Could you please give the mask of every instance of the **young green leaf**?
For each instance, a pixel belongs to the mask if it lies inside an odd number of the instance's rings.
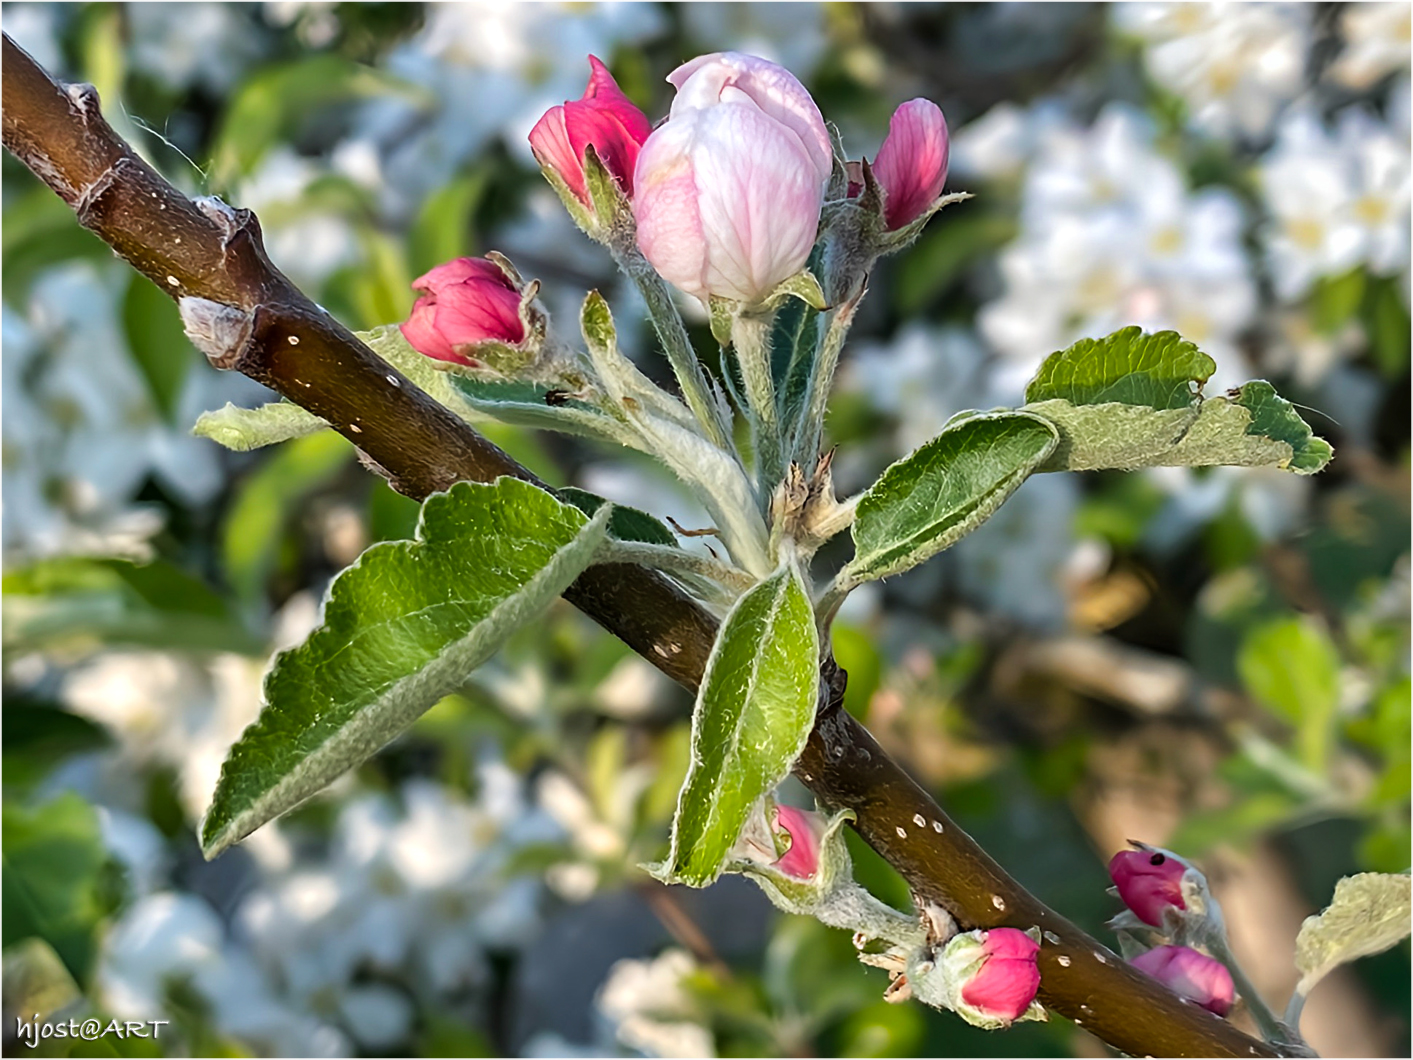
[[[1252,381],[1224,395],[1204,399],[1200,389],[1216,368],[1212,359],[1171,331],[1147,336],[1132,326],[1099,340],[1085,339],[1049,357],[1027,389],[1025,410],[1050,420],[1060,430],[1060,443],[1041,470],[1133,469],[1152,466],[1275,466],[1306,475],[1321,470],[1333,455],[1328,443],[1316,437],[1291,405],[1264,381]]]
[[[818,691],[818,643],[814,617],[801,575],[788,565],[743,595],[725,618],[705,670],[693,717],[691,765],[678,800],[668,860],[653,871],[662,880],[702,887],[716,880],[754,804],[784,778],[806,742],[814,720]]]
[[[325,604],[324,622],[302,645],[279,656],[266,677],[262,713],[230,751],[202,829],[202,849],[208,859],[310,796],[384,746],[491,655],[512,631],[533,619],[589,565],[605,536],[611,508],[604,507],[593,519],[529,483],[503,477],[494,484],[461,483],[425,501],[416,540],[376,544],[334,581]]]
[[[623,505],[614,505],[609,517],[608,534],[619,541],[643,543],[675,548],[679,547],[676,535],[658,519],[646,512]],[[574,487],[562,487],[552,491],[560,500],[573,505],[589,516],[596,514],[602,506],[609,503],[606,499],[591,492]]]
[[[1047,420],[1023,412],[978,413],[952,425],[904,459],[890,466],[859,500],[852,529],[856,555],[840,574],[841,585],[885,577],[913,567],[956,542],[986,520],[1052,452],[1057,442],[1057,431]]]
[[[449,374],[450,383],[464,403],[479,414],[508,424],[595,438],[617,445],[637,446],[636,435],[620,421],[589,404],[556,392],[550,387],[525,381],[493,381]]]
[[[1408,874],[1363,873],[1337,881],[1333,900],[1323,912],[1305,919],[1296,941],[1296,965],[1302,977],[1295,991],[1304,996],[1336,966],[1387,950],[1409,934],[1412,886]]]
[[[194,435],[208,438],[231,450],[243,452],[305,436],[329,428],[329,423],[289,401],[279,401],[252,408],[240,408],[228,402],[222,409],[201,413],[192,429]]]
[[[1212,358],[1171,330],[1148,335],[1132,325],[1101,339],[1082,339],[1065,350],[1049,355],[1025,390],[1027,404],[1061,398],[1075,405],[1094,405],[1114,402],[1163,410],[1185,408],[1192,405],[1200,387],[1217,369]]]

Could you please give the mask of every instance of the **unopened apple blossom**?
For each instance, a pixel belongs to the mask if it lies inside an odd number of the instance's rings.
[[[816,240],[825,185],[832,170],[832,149],[822,116],[806,89],[786,69],[760,58],[730,52],[700,57],[674,71],[668,79],[678,90],[667,121],[651,134],[639,155],[633,182],[638,247],[665,280],[703,302],[713,296],[751,304],[803,268]]]

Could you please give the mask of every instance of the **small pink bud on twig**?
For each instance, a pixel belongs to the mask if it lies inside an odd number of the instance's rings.
[[[1161,982],[1177,994],[1191,1000],[1219,1016],[1225,1016],[1231,1009],[1235,994],[1233,979],[1228,969],[1215,959],[1189,947],[1168,945],[1162,945],[1133,958],[1130,963]]]

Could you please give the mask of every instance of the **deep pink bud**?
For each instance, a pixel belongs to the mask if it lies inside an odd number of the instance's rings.
[[[1181,861],[1160,851],[1147,849],[1122,851],[1116,854],[1109,864],[1109,873],[1117,888],[1121,899],[1141,920],[1155,927],[1162,927],[1164,909],[1170,906],[1186,910],[1180,884],[1187,868]]]
[[[875,176],[884,192],[885,221],[889,230],[901,228],[918,217],[940,196],[946,177],[949,152],[948,132],[943,114],[936,104],[924,98],[917,98],[899,106],[890,120],[890,130],[872,167]]]
[[[590,55],[591,76],[583,98],[549,109],[531,131],[529,140],[538,162],[559,175],[573,194],[586,206],[591,206],[585,184],[584,161],[586,147],[592,144],[600,160],[630,198],[633,193],[633,176],[640,148],[652,131],[649,120],[623,93],[604,64]]]
[[[1020,1019],[1035,998],[1040,982],[1040,974],[1035,960],[1040,946],[1023,931],[1004,927],[986,930],[982,944],[983,965],[961,988],[961,997],[966,1004],[986,1016],[1009,1021]]]
[[[812,879],[818,871],[821,843],[827,824],[823,815],[779,804],[776,808],[775,827],[777,832],[784,831],[791,839],[790,849],[775,862],[775,867],[787,875],[803,880]]]
[[[803,268],[816,239],[824,188],[832,165],[832,151],[821,115],[806,90],[788,71],[763,59],[731,53],[700,57],[675,71],[668,79],[679,88],[668,121],[653,132],[638,157],[633,205],[640,251],[667,281],[705,302],[712,295],[750,304]]]
[[[1232,978],[1227,968],[1218,961],[1191,948],[1183,946],[1162,945],[1132,959],[1130,963],[1161,982],[1175,993],[1191,1000],[1219,1016],[1226,1016],[1233,1004],[1235,992]]]
[[[498,265],[485,259],[462,257],[436,267],[412,283],[413,288],[423,293],[415,303],[408,321],[400,326],[403,335],[412,347],[427,356],[440,360],[476,367],[480,362],[463,352],[464,348],[489,340],[515,346],[526,338],[526,327],[520,315],[521,294],[512,281]]]

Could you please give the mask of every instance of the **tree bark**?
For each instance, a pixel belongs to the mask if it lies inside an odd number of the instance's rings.
[[[419,500],[458,481],[510,475],[534,481],[528,471],[387,364],[293,285],[266,257],[255,215],[208,199],[191,201],[146,164],[104,121],[92,86],[58,84],[6,35],[3,42],[3,144],[74,209],[77,219],[173,298],[204,298],[225,314],[224,340],[206,351],[218,367],[238,370],[323,418],[364,452],[402,493]],[[854,809],[858,833],[905,878],[919,903],[939,903],[965,928],[1040,926],[1046,935],[1040,953],[1041,1002],[1126,1053],[1137,1056],[1276,1056],[1278,1051],[1175,995],[1125,962],[1023,889],[938,806],[842,707],[845,674],[827,659],[823,676],[828,693],[796,773],[825,807]],[[564,596],[673,679],[695,689],[713,643],[716,620],[670,581],[653,571],[632,565],[602,565],[586,571]]]

